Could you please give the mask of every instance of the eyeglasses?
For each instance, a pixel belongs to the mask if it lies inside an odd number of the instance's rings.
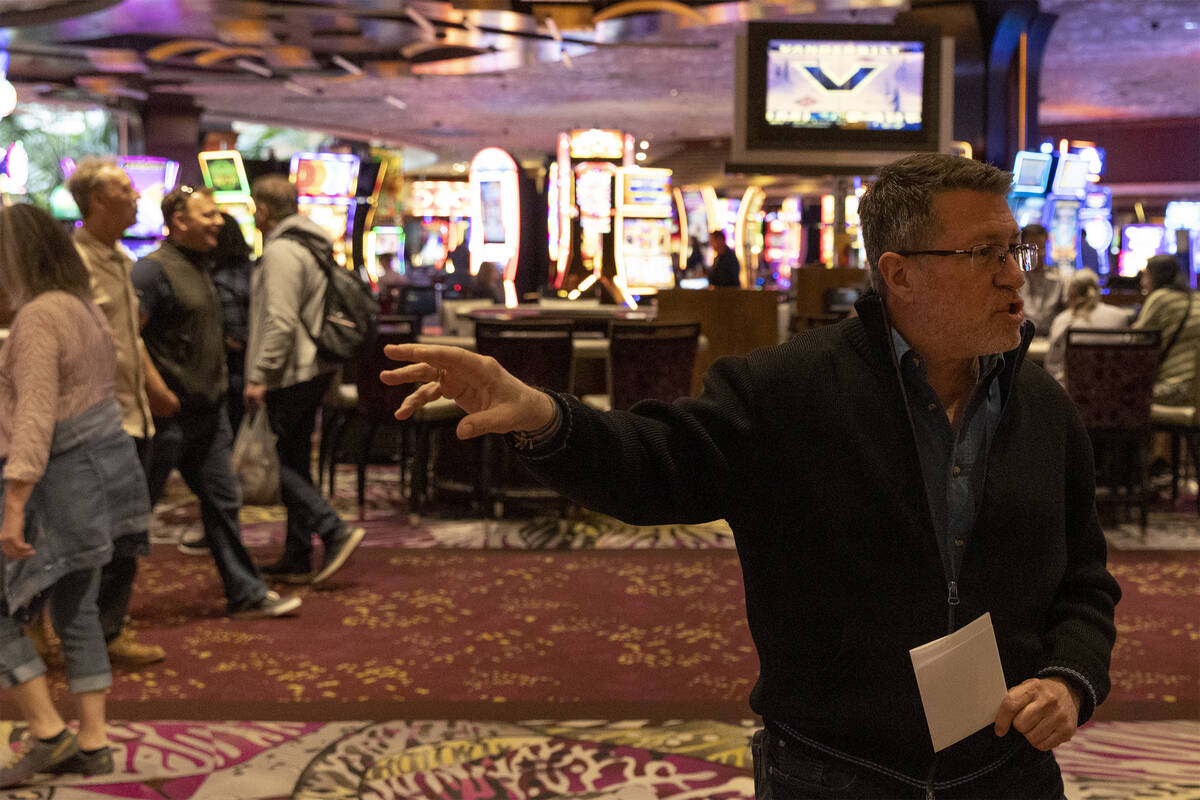
[[[1037,262],[1038,245],[1030,243],[1023,243],[1010,246],[982,244],[963,250],[915,250],[893,251],[902,256],[928,255],[941,256],[966,255],[971,256],[971,264],[973,268],[995,272],[1000,270],[1011,255],[1020,271],[1031,271]]]

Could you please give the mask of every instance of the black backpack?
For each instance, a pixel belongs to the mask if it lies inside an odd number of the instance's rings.
[[[366,345],[375,339],[380,308],[368,285],[353,272],[336,264],[331,249],[327,243],[318,237],[300,230],[289,229],[279,235],[304,246],[314,257],[327,278],[321,328],[316,336],[305,325],[305,330],[316,345],[318,358],[323,362],[341,364],[355,359]]]

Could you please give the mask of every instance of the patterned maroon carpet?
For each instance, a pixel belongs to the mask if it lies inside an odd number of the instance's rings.
[[[305,602],[297,618],[235,622],[223,616],[223,599],[212,562],[159,545],[143,565],[132,613],[141,638],[167,648],[168,660],[137,672],[119,672],[111,698],[114,719],[360,719],[705,718],[732,721],[743,720],[758,665],[746,627],[740,572],[735,553],[727,550],[487,551],[366,547],[325,587],[299,589]],[[1200,552],[1110,552],[1111,565],[1126,592],[1117,614],[1119,637],[1112,666],[1113,692],[1097,718],[1111,720],[1200,718],[1200,633],[1195,612],[1200,594]],[[265,560],[273,548],[255,552]]]

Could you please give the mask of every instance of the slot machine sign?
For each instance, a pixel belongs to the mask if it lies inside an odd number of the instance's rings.
[[[301,153],[293,156],[291,166],[292,179],[296,185],[298,193],[302,196],[317,198],[349,198],[354,196],[356,190],[359,167],[359,160],[357,156],[343,154],[315,153]]]

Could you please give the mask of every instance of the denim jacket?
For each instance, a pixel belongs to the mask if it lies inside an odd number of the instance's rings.
[[[3,603],[9,616],[19,620],[28,615],[33,601],[68,573],[104,565],[111,559],[114,538],[147,531],[150,507],[146,483],[133,440],[122,429],[121,409],[110,399],[55,425],[47,467],[26,505],[25,538],[37,552],[30,558],[14,562],[1,556]],[[0,522],[4,513],[4,485],[0,481]]]

